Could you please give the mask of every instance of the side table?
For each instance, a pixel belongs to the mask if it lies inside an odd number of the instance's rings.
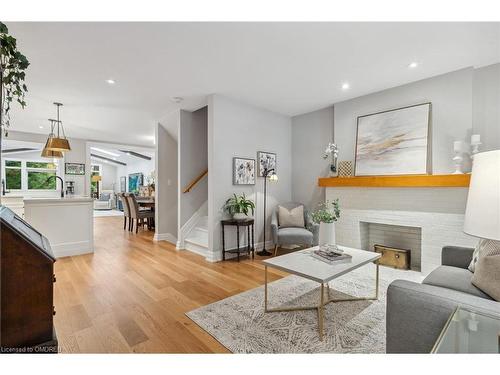
[[[254,244],[254,219],[250,219],[240,220],[228,219],[230,220],[221,220],[222,236],[222,256],[224,261],[226,252],[229,253],[237,253],[237,260],[239,261],[241,251],[246,252],[250,256],[251,251],[253,260],[254,256],[255,249]],[[225,226],[236,226],[237,242],[237,249],[226,250],[225,247]],[[240,248],[240,227],[247,228],[247,246]]]

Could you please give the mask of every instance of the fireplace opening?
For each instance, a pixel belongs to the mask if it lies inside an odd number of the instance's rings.
[[[422,243],[421,232],[421,228],[416,227],[367,222],[360,222],[360,230],[361,248],[370,251],[377,251],[382,253],[381,265],[387,262],[386,265],[397,268],[402,268],[405,263],[409,264],[407,269],[421,271],[421,247]]]

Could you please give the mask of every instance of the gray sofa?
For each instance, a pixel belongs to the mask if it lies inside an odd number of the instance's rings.
[[[272,213],[271,226],[272,239],[275,246],[274,255],[277,255],[277,250],[280,245],[297,245],[314,246],[318,244],[319,232],[319,225],[312,222],[309,216],[308,211],[302,203],[292,202],[286,202],[279,205],[289,210],[290,210],[301,205],[304,206],[304,220],[305,226],[304,228],[292,227],[285,227],[287,228],[280,227],[278,217],[278,205]]]
[[[389,285],[387,293],[386,347],[387,353],[430,353],[441,331],[450,315],[459,305],[479,310],[500,314],[500,302],[496,302],[471,283],[472,274],[468,269],[474,249],[461,247],[447,246],[442,249],[442,265],[428,275],[421,284],[404,280],[396,280]]]

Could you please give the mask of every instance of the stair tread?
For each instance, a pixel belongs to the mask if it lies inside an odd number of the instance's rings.
[[[193,244],[205,247],[208,247],[208,239],[203,238],[199,237],[190,237],[185,239],[185,242],[193,243]]]

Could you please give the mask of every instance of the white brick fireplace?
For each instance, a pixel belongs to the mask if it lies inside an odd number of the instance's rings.
[[[424,276],[441,264],[441,248],[446,245],[475,246],[478,240],[463,233],[463,224],[468,188],[445,188],[441,187],[427,188],[385,188],[359,187],[331,187],[326,189],[326,200],[339,199],[341,210],[341,217],[336,225],[336,238],[338,244],[373,251],[373,242],[389,238],[388,243],[381,245],[396,246],[394,242],[399,240],[401,248],[412,247],[412,269],[420,268]],[[401,239],[396,238],[398,230],[401,234]],[[384,228],[388,233],[382,233]],[[373,234],[368,238],[368,232]]]

